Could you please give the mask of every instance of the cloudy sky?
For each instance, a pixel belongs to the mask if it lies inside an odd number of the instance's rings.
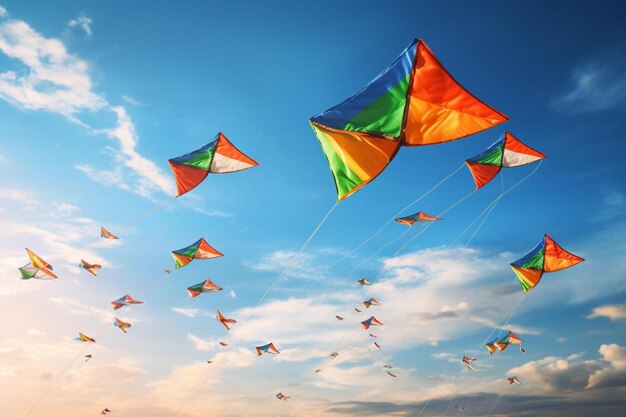
[[[430,2],[318,1],[314,2],[2,1],[0,11],[0,322],[0,415],[11,417],[97,416],[107,406],[114,417],[285,416],[622,416],[626,405],[626,249],[624,135],[626,128],[626,10],[620,2]],[[384,69],[416,37],[423,38],[449,71],[473,93],[511,118],[506,124],[455,143],[403,150],[376,181],[337,206],[302,253],[299,248],[336,201],[328,164],[307,122],[310,117],[344,100]],[[210,176],[200,187],[178,199],[167,160],[203,145],[220,130],[261,166],[233,175]],[[506,129],[549,157],[541,164],[507,170],[495,181],[465,199],[475,186],[462,161],[486,148]],[[508,264],[533,248],[545,233],[587,261],[574,268],[547,276],[525,298]],[[449,175],[448,179],[406,212],[445,213],[445,221],[408,231],[394,221],[360,247],[389,218]],[[202,235],[225,257],[195,262],[168,275],[163,270],[174,266],[169,252],[192,243]],[[54,265],[58,281],[21,281],[17,267],[27,263],[26,246]],[[482,343],[508,330],[524,339],[525,355],[514,346],[490,358]],[[190,299],[184,288],[210,278],[225,290]],[[146,303],[114,312],[109,302],[128,293]],[[359,323],[373,314],[384,324],[372,339]],[[253,347],[273,341],[281,355],[257,357]],[[229,333],[215,319],[216,309],[239,321]],[[96,278],[76,267],[81,259],[104,266]],[[353,308],[372,296],[383,304],[358,313]],[[122,238],[112,242],[98,238],[101,224]],[[475,372],[466,372],[459,358],[476,355]],[[133,326],[126,335],[112,325],[115,315]],[[96,339],[97,344],[81,344],[74,339],[80,331]],[[379,280],[365,289],[354,284],[363,276]],[[523,384],[507,385],[506,378],[516,374]],[[279,391],[291,397],[287,403],[274,398]],[[394,379],[385,373],[384,364],[393,364]],[[497,201],[499,193],[517,184]]]

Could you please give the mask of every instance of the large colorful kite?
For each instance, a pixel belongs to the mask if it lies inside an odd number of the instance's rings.
[[[378,176],[387,166],[402,146],[421,146],[451,141],[468,136],[504,122],[509,119],[471,94],[452,77],[422,40],[415,39],[391,65],[361,90],[343,102],[312,118],[310,122],[330,165],[336,187],[338,202],[362,188]]]
[[[38,268],[34,267],[32,263],[27,264],[18,268],[21,273],[21,279],[25,280],[32,279],[49,280],[59,278],[52,271],[47,268]]]
[[[175,177],[178,192],[177,197],[189,192],[197,186],[206,178],[209,173],[215,173],[220,174],[241,171],[258,165],[258,163],[240,151],[220,132],[216,136],[212,141],[198,149],[184,155],[169,160],[169,163]]]
[[[467,160],[466,164],[470,171],[474,179],[477,190],[485,185],[493,179],[499,173],[502,168],[508,168],[521,166],[529,164],[545,158],[545,155],[529,147],[520,141],[507,131],[499,139],[483,152]]]
[[[195,259],[203,260],[206,259],[210,259],[223,256],[224,255],[209,245],[204,238],[200,238],[198,241],[184,248],[172,251],[172,255],[175,261],[175,268],[177,269],[185,266]]]
[[[522,258],[510,264],[519,281],[524,293],[526,293],[535,287],[539,282],[544,272],[556,272],[573,266],[585,260],[573,254],[560,247],[553,239],[546,234],[542,240],[532,251]]]

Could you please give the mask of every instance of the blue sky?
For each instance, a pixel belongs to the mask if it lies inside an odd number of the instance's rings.
[[[227,415],[416,415],[429,399],[423,415],[455,415],[448,406],[459,401],[470,415],[518,415],[539,403],[535,416],[597,412],[620,416],[626,378],[624,253],[624,112],[626,101],[625,7],[618,2],[483,3],[441,2],[278,2],[21,2],[4,1],[0,27],[0,201],[3,234],[0,263],[3,333],[11,335],[0,343],[0,385],[15,401],[0,403],[0,415],[25,415],[40,395],[42,399],[32,416],[93,415],[107,406],[123,417],[137,414],[195,416],[206,412]],[[443,145],[403,149],[380,177],[337,207],[303,254],[295,253],[335,201],[333,179],[307,119],[352,95],[388,65],[416,36],[423,39],[452,74],[473,93],[511,118],[507,123],[472,137]],[[395,256],[405,239],[366,259],[404,230],[394,222],[355,254],[330,267],[366,239],[388,218],[497,139],[504,128],[548,156],[536,172],[500,201],[465,249],[474,228],[449,245],[501,192],[530,174],[535,166],[512,169],[452,210]],[[539,287],[525,298],[509,323],[527,343],[525,356],[511,349],[492,359],[481,352],[477,374],[460,374],[459,356],[472,354],[521,295],[508,264],[532,249],[545,232],[588,261],[573,269],[546,276]],[[261,166],[233,175],[211,176],[192,192],[176,200],[167,159],[196,149],[220,131]],[[414,207],[431,214],[439,213],[474,189],[470,174],[463,168]],[[188,245],[203,236],[226,256],[192,264],[167,276],[162,269],[173,266],[169,251]],[[61,279],[51,282],[18,281],[16,268],[26,262],[24,246],[37,251],[58,269]],[[372,296],[384,303],[374,314],[386,324],[380,331],[381,351],[373,350],[368,335],[351,329],[367,316],[352,312],[355,304]],[[125,335],[113,327],[109,302],[127,293],[147,302],[118,313],[134,327]],[[209,277],[225,290],[189,300],[184,288]],[[71,340],[80,331],[97,335],[92,362],[76,360],[84,347]],[[254,358],[253,346],[273,340],[284,352],[277,358]],[[297,264],[267,301],[256,303],[293,258]],[[376,276],[384,264],[389,270],[380,283],[365,290],[354,287],[356,278]],[[214,319],[216,308],[240,321],[229,335]],[[75,267],[81,258],[104,265],[96,279]],[[97,235],[102,224],[123,238],[118,244],[104,245]],[[501,382],[513,372],[528,382],[513,391]],[[380,365],[392,361],[399,378],[387,378]],[[272,397],[279,390],[293,398],[285,404]],[[339,359],[327,364],[328,353],[341,348]],[[224,350],[216,342],[227,339],[232,343]],[[335,313],[348,318],[337,323]],[[214,357],[214,367],[202,362]]]

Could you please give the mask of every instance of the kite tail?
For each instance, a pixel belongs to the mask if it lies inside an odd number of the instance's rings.
[[[340,201],[334,202],[334,204],[322,219],[318,225],[309,236],[302,245],[296,254],[292,257],[293,261],[288,264],[270,286],[257,303],[257,306],[264,302],[266,298],[272,294],[274,290],[278,288],[282,282],[289,273],[298,262],[298,258],[303,252],[333,211],[338,205]]]

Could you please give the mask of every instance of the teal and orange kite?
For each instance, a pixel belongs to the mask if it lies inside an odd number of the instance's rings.
[[[333,174],[337,192],[337,200],[341,201],[366,185],[378,176],[387,166],[402,146],[420,146],[447,142],[471,135],[507,121],[508,117],[489,106],[471,94],[452,77],[422,40],[415,39],[391,65],[361,90],[343,102],[310,119],[310,123],[326,156]]]
[[[174,259],[176,269],[181,268],[188,264],[195,259],[209,259],[223,256],[224,255],[212,247],[204,238],[200,238],[199,240],[184,248],[172,251],[172,255]]]
[[[554,272],[569,268],[585,260],[584,259],[567,251],[559,246],[551,237],[546,234],[540,243],[529,253],[525,256],[510,264],[525,294],[532,289],[538,284],[542,277],[543,273],[550,272]]]
[[[241,171],[258,165],[258,163],[240,151],[220,132],[216,136],[212,141],[198,149],[184,155],[169,160],[169,163],[175,177],[177,188],[177,197],[178,197],[190,191],[200,184],[210,173],[215,173],[220,174]]]
[[[430,222],[434,221],[443,220],[443,218],[432,216],[420,211],[420,212],[407,216],[394,219],[397,222],[406,225],[410,227],[416,222]]]

